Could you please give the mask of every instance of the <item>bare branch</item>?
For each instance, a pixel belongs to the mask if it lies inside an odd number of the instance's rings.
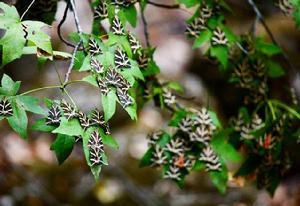
[[[141,5],[140,4],[141,16],[144,26],[144,34],[147,47],[148,47],[152,46],[150,44],[149,36],[148,27],[147,21],[145,17],[144,10],[143,10]]]
[[[162,8],[169,9],[176,9],[180,8],[180,4],[176,4],[170,5],[162,4],[150,1],[147,1],[148,4],[151,5]]]
[[[65,21],[67,17],[68,12],[70,4],[70,2],[67,2],[64,12],[63,17],[58,25],[57,29],[58,35],[61,41],[64,43],[68,46],[75,48],[75,47],[76,46],[64,39],[63,35],[62,37],[61,28]]]
[[[65,80],[63,86],[65,86],[69,80],[70,75],[73,67],[74,65],[76,54],[80,47],[83,42],[82,33],[83,33],[80,24],[78,16],[76,9],[74,0],[70,0],[70,2],[74,17],[77,30],[78,34],[79,32],[80,39],[79,43],[75,46],[72,57],[69,67],[65,76]]]
[[[252,7],[254,11],[255,12],[257,17],[270,37],[273,43],[282,48],[277,41],[272,33],[270,29],[266,23],[264,18],[257,6],[253,0],[248,0],[248,2]],[[291,69],[292,69],[293,73],[296,73],[296,70],[294,66],[291,62],[287,54],[282,50],[282,55],[285,60],[288,64]]]

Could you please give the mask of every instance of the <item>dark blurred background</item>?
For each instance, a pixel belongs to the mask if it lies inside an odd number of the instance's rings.
[[[23,140],[10,130],[6,121],[0,121],[0,206],[41,206],[72,205],[80,206],[91,205],[132,206],[136,205],[147,206],[171,205],[176,206],[268,206],[300,206],[300,176],[297,169],[284,180],[277,190],[274,199],[270,198],[266,192],[256,190],[254,185],[247,183],[242,179],[230,179],[227,195],[220,195],[212,185],[208,177],[201,173],[195,172],[188,176],[185,188],[180,190],[173,182],[161,179],[159,170],[138,167],[139,160],[147,148],[146,134],[150,131],[166,126],[166,121],[170,114],[161,112],[150,103],[139,109],[139,122],[131,122],[128,116],[120,108],[112,123],[112,134],[118,141],[120,145],[120,150],[112,150],[108,148],[110,166],[104,167],[101,174],[101,181],[96,185],[85,161],[80,142],[77,144],[68,160],[63,165],[59,166],[53,152],[48,148],[55,137],[51,135],[30,131],[29,140]],[[223,120],[228,120],[230,116],[235,114],[240,97],[233,86],[228,83],[219,72],[216,65],[201,56],[201,50],[191,50],[192,41],[187,40],[184,35],[185,27],[185,20],[190,17],[193,10],[170,10],[158,8],[149,5],[145,13],[148,23],[151,44],[157,47],[154,57],[161,69],[160,79],[178,81],[185,87],[185,96],[196,97],[191,101],[185,102],[189,105],[205,106],[209,103]],[[271,0],[258,0],[258,4],[266,18],[267,23],[278,41],[289,56],[291,61],[298,70],[297,75],[291,75],[286,64],[281,57],[277,58],[287,70],[287,76],[271,84],[276,97],[283,97],[290,85],[294,86],[299,100],[300,89],[299,62],[300,46],[300,31],[296,29],[292,19],[283,15]],[[22,81],[22,91],[45,85],[59,84],[55,67],[63,77],[70,62],[66,61],[47,62],[43,69],[38,69],[35,56],[24,56],[3,68],[0,72],[9,74],[13,79]],[[246,0],[228,0],[228,4],[232,7],[233,13],[226,13],[227,24],[238,34],[248,33],[255,19],[255,15]],[[69,86],[70,91],[77,104],[85,111],[95,107],[100,103],[98,91],[91,87],[84,85]],[[65,6],[65,2],[59,2],[56,16],[51,28],[48,29],[55,50],[72,51],[59,40],[56,31]],[[86,33],[91,31],[92,15],[87,0],[76,0],[81,25]],[[63,36],[75,30],[73,18],[70,13],[63,27]],[[33,94],[40,98],[46,96],[59,99],[62,95],[57,91],[48,91]],[[134,29],[138,36],[144,41],[142,22],[139,17],[138,27]],[[257,28],[257,34],[269,39],[263,28],[258,23]],[[155,2],[169,4],[175,2],[164,0]],[[71,79],[80,79],[81,75],[73,74]],[[30,123],[39,117],[30,115]],[[29,5],[30,1],[18,0]],[[229,165],[233,170],[238,165]],[[108,22],[104,22],[104,27],[108,27]]]

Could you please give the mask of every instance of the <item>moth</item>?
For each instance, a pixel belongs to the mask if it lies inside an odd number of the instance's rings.
[[[97,131],[94,131],[90,136],[89,141],[88,139],[89,157],[90,161],[93,167],[95,165],[103,164],[103,160],[102,153],[104,153],[104,148],[102,139],[100,135]]]
[[[188,24],[185,32],[186,34],[192,37],[198,37],[200,34],[201,30],[205,29],[206,28],[205,23],[206,22],[204,18],[200,17],[196,17],[190,24]]]
[[[172,153],[180,155],[181,154],[184,152],[184,145],[182,140],[178,138],[174,138],[176,139],[171,139],[169,143],[167,144],[166,145],[166,150]]]
[[[60,123],[61,113],[60,109],[58,105],[53,104],[51,108],[49,109],[48,114],[46,121],[46,124],[49,125],[59,125]]]
[[[185,117],[185,119],[184,117],[178,125],[179,129],[184,132],[186,133],[190,133],[192,130],[193,122],[191,118],[189,117]]]
[[[119,83],[118,88],[120,88],[123,92],[127,92],[131,87],[130,83],[121,75],[119,75],[119,81],[118,81]]]
[[[180,175],[181,177],[180,168],[177,167],[173,165],[172,164],[169,168],[169,170],[164,174],[164,178],[174,179],[175,180],[179,181],[181,180]]]
[[[117,96],[119,100],[121,105],[123,108],[127,108],[127,107],[132,105],[133,104],[133,100],[132,97],[131,97],[126,93],[128,92],[125,92],[118,88],[117,91]]]
[[[131,68],[131,64],[128,57],[126,53],[119,48],[117,48],[115,52],[115,56],[114,56],[116,68],[118,69],[122,69],[123,68],[127,69]]]
[[[290,0],[279,0],[277,5],[278,5],[279,8],[284,14],[285,15],[287,16],[292,14],[295,10],[294,6],[293,5]]]
[[[175,104],[176,102],[176,98],[171,92],[169,89],[165,89],[164,87],[163,91],[163,95],[162,93],[164,99],[164,103],[169,106],[171,106]]]
[[[200,125],[196,128],[195,132],[190,133],[190,135],[189,136],[191,141],[196,142],[203,143],[204,145],[208,145],[209,141],[210,143],[211,137],[211,130],[210,130],[204,125]]]
[[[78,114],[78,116],[80,124],[83,128],[84,129],[86,129],[90,126],[90,122],[87,116],[83,112],[79,111]]]
[[[114,18],[113,23],[112,21],[111,29],[113,33],[113,34],[118,35],[125,35],[124,27],[123,26],[118,16],[116,15]]]
[[[137,61],[139,65],[140,68],[145,69],[148,67],[149,59],[145,51],[142,51],[140,55],[138,57]]]
[[[90,121],[91,125],[99,125],[101,126],[105,124],[104,118],[101,112],[96,109],[94,110],[92,111],[94,112],[92,112]]]
[[[77,113],[76,108],[75,108],[70,104],[64,100],[62,100],[61,103],[61,107],[64,113],[64,115],[67,119],[68,120],[72,119],[73,118],[77,117]]]
[[[131,34],[128,34],[128,38],[131,48],[133,52],[133,54],[137,54],[142,48],[141,43],[137,40],[135,36]]]
[[[108,9],[107,11],[108,6],[106,1],[100,1],[98,6],[95,8],[94,13],[94,18],[99,18],[103,19],[108,18]]]
[[[10,103],[7,99],[5,99],[5,98],[1,100],[0,103],[0,116],[4,116],[6,117],[11,116],[13,115],[13,111],[12,107]]]
[[[221,170],[221,164],[219,158],[213,151],[210,146],[207,146],[207,147],[203,149],[202,154],[201,152],[199,160],[205,162],[206,164],[206,171],[210,171],[214,170],[219,171]]]
[[[117,87],[121,86],[120,85],[120,74],[117,72],[111,67],[110,67],[107,72],[106,75],[105,80],[107,85],[111,85]]]
[[[160,166],[167,163],[167,157],[164,152],[166,151],[158,145],[155,145],[154,150],[152,154],[152,155],[151,159],[150,159],[152,163],[151,166],[153,167]]]
[[[148,143],[149,146],[154,146],[161,136],[162,134],[163,136],[163,132],[161,131],[155,131],[157,132],[153,132],[147,135]]]
[[[89,41],[89,51],[92,57],[93,56],[94,56],[102,54],[102,52],[101,48],[96,40],[92,38],[90,38]]]
[[[204,19],[208,19],[213,15],[213,11],[207,4],[203,4],[200,11],[200,16],[204,18]]]
[[[107,95],[109,92],[110,91],[105,79],[103,79],[99,77],[97,77],[96,80],[101,93],[104,95]]]
[[[98,74],[100,74],[104,72],[104,67],[102,63],[95,58],[93,57],[91,57],[91,59],[90,64],[93,70],[94,71]]]
[[[228,43],[228,38],[227,40],[225,33],[220,29],[222,28],[218,27],[214,30],[212,40],[212,42],[213,45],[225,45],[225,47]]]
[[[215,129],[215,125],[214,125],[210,116],[206,108],[202,107],[204,108],[201,108],[201,110],[196,112],[196,116],[195,121],[196,124],[204,125],[208,126],[211,130],[214,130]]]

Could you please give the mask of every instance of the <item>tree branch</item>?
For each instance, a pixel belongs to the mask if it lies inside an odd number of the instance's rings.
[[[64,12],[63,17],[58,25],[57,29],[58,35],[61,41],[67,45],[68,46],[75,48],[75,45],[72,44],[63,38],[65,37],[62,36],[61,29],[61,28],[65,21],[67,17],[68,12],[70,4],[70,2],[68,1],[65,8]]]
[[[140,4],[141,16],[144,28],[144,34],[147,47],[148,47],[152,46],[150,44],[149,37],[148,26],[147,21],[145,17],[144,10],[143,10],[141,5]]]
[[[83,33],[80,24],[78,16],[76,9],[74,0],[70,0],[71,7],[73,12],[75,23],[77,30],[78,34],[79,32],[80,39],[79,43],[75,46],[72,57],[71,62],[68,69],[66,74],[65,75],[65,80],[63,86],[65,86],[69,80],[69,77],[71,73],[71,71],[74,65],[76,54],[80,46],[83,42],[82,33]]]
[[[275,38],[273,34],[270,29],[266,23],[264,18],[257,6],[253,0],[248,0],[248,2],[252,7],[254,11],[255,12],[258,19],[261,23],[266,31],[270,37],[273,43],[282,48]],[[295,68],[291,62],[287,54],[282,50],[282,55],[285,60],[288,64],[291,69],[292,69],[293,73],[296,73],[296,69]]]
[[[170,5],[162,4],[150,1],[147,1],[148,4],[151,5],[162,8],[169,9],[176,9],[180,8],[180,4],[176,4]]]

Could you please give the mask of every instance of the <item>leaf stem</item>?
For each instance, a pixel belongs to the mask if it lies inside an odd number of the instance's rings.
[[[43,90],[52,89],[64,89],[64,86],[62,85],[50,85],[52,86],[47,86],[34,89],[30,90],[20,94],[20,96],[26,95],[31,93],[38,92]],[[65,87],[71,84],[80,83],[86,83],[85,81],[81,80],[73,80],[75,81],[70,81],[65,84]]]
[[[62,88],[62,86],[60,85],[54,85],[50,86],[42,87],[30,90],[20,94],[20,96],[26,95],[32,93],[48,89],[53,89]]]
[[[268,101],[267,103],[272,115],[273,120],[276,120],[276,115],[271,101]]]

